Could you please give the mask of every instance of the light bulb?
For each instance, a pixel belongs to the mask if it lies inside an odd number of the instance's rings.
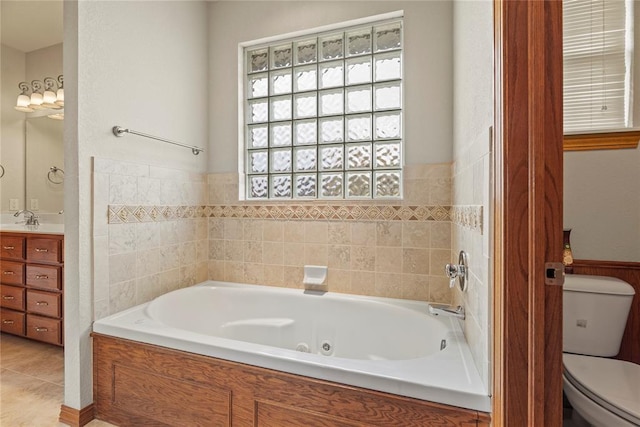
[[[57,97],[56,98],[56,93],[51,90],[46,90],[43,95],[43,106],[49,108],[54,108],[56,109],[61,108],[56,104],[55,104]]]
[[[41,106],[43,102],[43,96],[41,93],[37,92],[32,92],[30,100],[30,104],[31,108],[36,108]]]
[[[31,112],[35,111],[33,109],[29,107],[30,102],[30,98],[29,96],[24,94],[20,94],[17,99],[16,105],[14,108],[19,111],[24,112]]]
[[[64,106],[64,90],[65,89],[61,88],[57,90],[56,102],[55,100],[55,102],[57,105]]]

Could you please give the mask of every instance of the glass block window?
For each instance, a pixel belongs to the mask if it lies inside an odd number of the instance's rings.
[[[245,143],[244,178],[247,199],[349,199],[400,198],[402,194],[403,119],[402,108],[402,19],[397,19],[297,37],[244,48],[245,103],[244,116]]]

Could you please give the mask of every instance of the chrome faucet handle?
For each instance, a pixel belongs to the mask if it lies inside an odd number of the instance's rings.
[[[450,288],[454,287],[456,279],[459,277],[464,277],[466,268],[464,265],[452,264],[445,264],[445,274],[449,277],[450,281],[449,284]]]
[[[460,280],[459,281],[460,289],[464,292],[466,288],[466,284],[468,277],[468,257],[465,251],[460,251],[459,256],[458,264],[445,264],[445,273],[450,280],[449,284],[451,289],[454,287],[456,279]]]

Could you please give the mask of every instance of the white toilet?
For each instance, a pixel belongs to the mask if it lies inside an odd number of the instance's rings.
[[[610,277],[578,275],[566,275],[563,293],[563,386],[566,396],[574,410],[574,424],[579,425],[591,425],[599,427],[640,426],[640,365],[609,358],[618,354],[633,297],[635,293],[633,287],[624,281]]]

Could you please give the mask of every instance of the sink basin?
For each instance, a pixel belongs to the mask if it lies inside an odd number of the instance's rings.
[[[64,224],[40,224],[36,226],[28,226],[24,224],[0,224],[0,231],[5,232],[37,233],[48,234],[64,234]]]

